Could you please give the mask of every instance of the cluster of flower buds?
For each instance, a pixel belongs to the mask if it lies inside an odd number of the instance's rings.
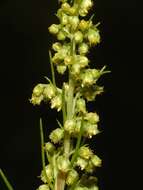
[[[91,173],[95,170],[96,167],[100,167],[102,162],[100,158],[96,155],[94,155],[92,151],[89,147],[85,146],[84,146],[80,147],[80,148],[78,152],[78,156],[77,159],[75,163],[75,166],[79,166],[81,170],[85,170],[86,172]]]
[[[40,105],[42,101],[48,102],[49,101],[50,101],[52,110],[54,108],[58,110],[56,111],[60,111],[62,107],[62,90],[56,87],[51,83],[49,84],[39,84],[34,87],[31,100],[30,100],[33,105]]]
[[[50,133],[49,138],[51,142],[47,142],[44,147],[49,163],[41,173],[41,180],[46,184],[40,186],[38,190],[47,190],[51,189],[51,183],[56,183],[58,175],[55,175],[55,167],[56,169],[56,174],[64,174],[64,179],[62,179],[67,186],[71,186],[71,189],[78,190],[98,190],[97,185],[93,179],[85,180],[94,182],[91,186],[81,183],[82,180],[78,180],[81,176],[81,172],[78,173],[78,167],[84,172],[88,174],[94,172],[95,168],[101,166],[102,160],[96,155],[95,155],[89,147],[81,143],[84,138],[91,138],[99,133],[98,127],[99,117],[96,112],[88,112],[85,104],[89,101],[94,101],[97,95],[101,94],[103,91],[103,87],[97,85],[98,79],[104,74],[109,71],[104,71],[105,67],[101,69],[90,68],[90,62],[88,57],[88,53],[90,48],[99,44],[101,40],[100,35],[98,27],[97,29],[98,24],[94,25],[92,21],[93,16],[89,19],[84,18],[93,6],[93,0],[58,0],[61,5],[56,14],[59,22],[48,27],[49,32],[55,36],[56,40],[52,46],[52,51],[50,55],[50,59],[52,74],[52,82],[48,84],[37,84],[33,90],[31,101],[32,105],[40,105],[42,101],[50,103],[52,110],[54,107],[58,111],[62,110],[63,114],[63,123],[59,124],[60,128],[56,128]],[[62,90],[55,85],[55,72],[54,68],[56,68],[56,72],[62,75],[68,71],[69,77],[69,81],[63,83],[63,87]],[[54,163],[49,160],[53,160],[54,157]],[[44,175],[46,170],[46,176]],[[59,190],[63,189],[59,187]]]

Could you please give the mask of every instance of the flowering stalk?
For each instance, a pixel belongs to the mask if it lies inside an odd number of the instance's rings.
[[[96,168],[101,166],[102,162],[100,158],[90,149],[88,145],[82,143],[83,139],[91,138],[100,132],[98,128],[99,117],[96,112],[88,112],[86,105],[89,101],[94,101],[97,95],[101,94],[103,91],[103,87],[98,85],[98,79],[104,74],[110,72],[105,70],[105,66],[100,69],[90,68],[90,62],[87,56],[90,48],[100,43],[100,36],[98,26],[98,24],[94,25],[92,21],[93,15],[89,20],[85,19],[93,5],[93,0],[59,0],[60,6],[56,15],[59,20],[59,24],[53,24],[48,28],[50,33],[54,35],[58,40],[52,45],[52,49],[49,53],[52,76],[52,81],[46,77],[49,83],[43,84],[39,84],[34,87],[32,95],[31,102],[34,105],[40,105],[42,101],[49,103],[52,109],[54,108],[63,113],[63,120],[62,124],[58,121],[59,127],[53,130],[49,136],[49,142],[44,143],[42,125],[42,121],[40,121],[43,169],[41,173],[41,179],[43,183],[37,190],[62,190],[66,189],[71,190],[98,190],[97,178],[93,174]],[[59,74],[63,75],[67,72],[68,76],[67,82],[63,82],[62,89],[56,86],[55,73],[55,69]],[[47,161],[45,165],[45,155],[47,157]]]

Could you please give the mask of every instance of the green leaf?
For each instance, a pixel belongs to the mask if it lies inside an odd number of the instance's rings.
[[[40,117],[40,129],[41,143],[41,153],[42,161],[42,165],[45,177],[48,183],[48,177],[46,173],[46,171],[45,164],[46,166],[45,161],[45,157],[44,144],[44,136],[43,131],[42,120]]]
[[[7,178],[1,168],[0,170],[0,174],[5,184],[9,190],[14,190]]]

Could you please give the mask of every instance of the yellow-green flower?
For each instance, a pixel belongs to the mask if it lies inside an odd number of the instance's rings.
[[[64,130],[60,128],[56,128],[58,129],[53,130],[50,135],[49,137],[54,144],[55,142],[55,144],[60,142],[64,136]]]

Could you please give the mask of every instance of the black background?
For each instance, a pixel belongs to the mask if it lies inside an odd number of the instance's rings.
[[[40,174],[41,166],[39,124],[40,115],[44,119],[45,135],[51,131],[55,124],[56,112],[44,106],[36,108],[31,105],[28,100],[31,97],[32,89],[36,83],[45,82],[44,76],[51,76],[48,55],[48,48],[50,48],[53,38],[48,33],[47,29],[49,25],[57,21],[54,14],[58,7],[57,0],[18,0],[14,1],[4,0],[0,3],[1,28],[0,43],[1,47],[0,56],[0,116],[0,166],[5,172],[16,190],[33,190],[37,188],[41,181],[36,177]],[[110,75],[105,76],[102,82],[105,86],[105,91],[104,95],[98,98],[96,103],[93,104],[92,108],[98,111],[101,119],[100,126],[104,131],[90,143],[95,147],[97,153],[103,158],[103,166],[98,173],[99,177],[99,184],[102,190],[118,190],[139,189],[139,169],[141,164],[139,160],[142,149],[140,137],[142,122],[139,122],[141,109],[142,85],[141,81],[142,71],[141,65],[142,63],[142,51],[141,49],[143,41],[142,35],[143,31],[143,26],[141,12],[141,7],[136,0],[116,1],[110,0],[106,1],[102,0],[96,0],[94,9],[95,13],[94,22],[101,21],[100,30],[101,30],[102,42],[99,46],[91,50],[90,58],[92,63],[99,67],[105,63],[112,72]],[[3,183],[0,186],[0,190],[5,190],[6,188]],[[61,77],[58,76],[56,80],[61,81]]]

